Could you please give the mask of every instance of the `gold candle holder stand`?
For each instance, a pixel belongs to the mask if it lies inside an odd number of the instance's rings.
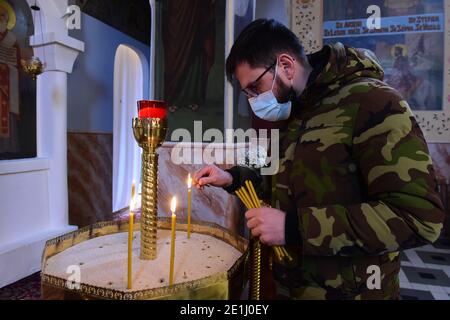
[[[133,121],[133,131],[136,141],[143,150],[142,159],[142,192],[141,215],[141,246],[140,259],[145,260],[154,260],[157,255],[157,212],[158,208],[157,204],[158,176],[158,159],[157,148],[161,146],[165,139],[167,131],[167,120],[156,118],[135,118]]]

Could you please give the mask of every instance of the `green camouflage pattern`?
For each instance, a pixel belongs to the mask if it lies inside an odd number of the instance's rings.
[[[300,109],[283,134],[280,148],[281,152],[279,172],[273,181],[272,195],[275,206],[287,212],[294,210],[298,215],[302,245],[286,247],[295,260],[291,263],[284,263],[274,268],[274,275],[278,283],[279,295],[294,299],[397,299],[399,295],[399,251],[434,242],[439,237],[444,217],[443,207],[438,194],[431,158],[423,135],[407,103],[397,91],[383,82],[384,72],[373,53],[367,50],[350,48],[338,43],[325,48],[330,51],[329,60],[325,68],[312,85],[307,88],[300,98]],[[381,271],[381,289],[369,289],[366,282],[373,273],[368,273],[368,266],[379,266]]]

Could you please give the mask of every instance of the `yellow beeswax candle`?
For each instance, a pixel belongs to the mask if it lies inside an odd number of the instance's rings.
[[[174,269],[175,251],[176,231],[176,197],[173,197],[171,203],[172,220],[171,229],[171,246],[170,263],[169,284],[169,285],[173,285]]]
[[[188,217],[187,216],[188,221],[187,234],[188,239],[190,238],[191,232],[191,199],[192,185],[192,181],[190,173],[188,176],[188,183],[187,181],[188,187],[188,201],[187,205]]]
[[[133,240],[133,236],[134,212],[136,209],[136,198],[134,195],[133,197],[130,204],[129,224],[128,241],[128,276],[127,287],[128,289],[132,289],[132,260]]]

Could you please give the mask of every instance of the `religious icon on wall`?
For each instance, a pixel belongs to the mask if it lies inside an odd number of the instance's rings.
[[[33,32],[32,19],[29,7],[25,0],[17,1],[0,0],[0,160],[30,157],[36,156],[36,97],[35,83],[22,71],[20,62],[22,58],[26,59],[32,56],[32,51],[28,44],[28,38]]]
[[[210,128],[223,128],[224,90],[224,79],[225,59],[224,55],[225,41],[225,0],[164,0],[156,2],[156,86],[156,97],[168,101],[170,113],[169,118],[171,130],[182,127],[192,130],[192,128],[186,127],[186,123],[192,123],[196,120],[203,120],[203,130]]]
[[[444,31],[445,25],[444,4],[443,0],[362,0],[358,1],[342,0],[326,0],[324,4],[324,43],[339,42],[355,47],[360,47],[372,50],[380,60],[385,72],[385,81],[399,91],[408,102],[413,110],[425,110],[429,111],[442,110],[443,105],[444,57]],[[381,10],[381,29],[367,29],[367,8],[371,5],[378,5]]]

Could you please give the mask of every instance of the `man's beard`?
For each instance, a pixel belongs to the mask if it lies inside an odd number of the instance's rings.
[[[291,100],[293,96],[293,91],[292,87],[288,86],[285,84],[283,82],[279,77],[278,79],[277,77],[276,82],[278,89],[278,94],[277,101],[280,103],[285,103]]]

